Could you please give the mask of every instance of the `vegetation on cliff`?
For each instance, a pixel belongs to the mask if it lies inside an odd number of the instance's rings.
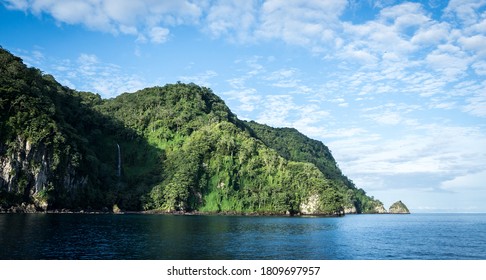
[[[93,93],[74,91],[57,83],[53,77],[33,68],[27,68],[20,59],[0,48],[0,208],[22,203],[33,203],[39,208],[76,208],[113,209],[113,204],[124,210],[198,211],[208,212],[281,214],[340,214],[346,208],[355,207],[357,212],[372,212],[380,202],[368,196],[341,173],[328,148],[320,142],[306,137],[294,129],[270,127],[252,122],[241,122],[210,89],[191,84],[175,84],[144,89],[133,93],[125,93],[113,99],[104,99]]]
[[[275,150],[281,156],[288,160],[300,162],[306,162],[315,165],[326,178],[331,181],[333,185],[343,197],[343,207],[347,209],[355,208],[357,213],[378,213],[378,208],[382,208],[383,204],[380,201],[366,195],[365,191],[356,187],[352,181],[343,175],[329,149],[322,142],[309,138],[293,128],[275,128],[252,121],[246,123],[251,130],[253,135],[264,142],[267,146]]]

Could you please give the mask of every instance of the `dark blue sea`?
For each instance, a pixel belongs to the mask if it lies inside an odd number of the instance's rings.
[[[138,259],[147,260],[170,259],[179,260],[202,259],[221,259],[238,260],[242,259],[265,260],[297,259],[330,260],[389,260],[402,259],[425,260],[464,259],[469,260],[486,259],[486,214],[422,214],[400,215],[348,215],[344,217],[261,217],[227,216],[183,216],[132,214],[119,215],[105,214],[0,214],[0,259],[32,259]]]

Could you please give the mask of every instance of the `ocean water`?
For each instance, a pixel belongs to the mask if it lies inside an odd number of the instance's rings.
[[[176,259],[180,260],[199,259],[260,259],[368,260],[392,259],[435,260],[486,259],[486,214],[422,214],[400,215],[348,215],[344,217],[254,217],[232,216],[181,216],[128,214],[122,215],[100,214],[0,214],[0,259],[143,259]]]

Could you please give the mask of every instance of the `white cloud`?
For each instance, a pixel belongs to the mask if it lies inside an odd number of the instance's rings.
[[[120,66],[103,62],[100,58],[93,54],[88,54],[84,53],[79,55],[75,61],[65,59],[61,61],[46,57],[47,61],[42,64],[48,65],[44,68],[47,73],[53,74],[60,83],[74,89],[81,91],[88,91],[98,93],[105,98],[114,97],[124,92],[134,92],[150,85],[143,78],[136,74],[127,74]]]
[[[184,24],[195,24],[199,21],[202,14],[203,3],[197,4],[190,1],[183,0],[179,1],[165,1],[143,0],[136,1],[126,0],[93,0],[89,1],[79,0],[54,1],[50,0],[6,0],[6,6],[11,9],[23,10],[38,15],[46,14],[51,16],[60,23],[71,24],[81,24],[91,29],[116,34],[120,33],[134,35],[139,38],[149,37],[153,43],[161,43],[165,41],[168,34],[169,33],[167,27]]]
[[[393,177],[402,174],[428,174],[434,177],[435,186],[439,187],[438,182],[445,178],[448,180],[482,170],[486,163],[486,139],[485,134],[475,127],[458,127],[434,124],[419,126],[413,130],[407,129],[407,135],[399,138],[383,137],[378,137],[366,134],[342,140],[332,142],[328,145],[333,149],[335,157],[348,175],[358,178],[363,176],[384,175]],[[416,180],[410,179],[409,184],[413,185]]]
[[[406,2],[407,3],[400,4],[385,8],[380,11],[380,16],[382,21],[394,21],[394,26],[397,30],[402,31],[411,27],[419,27],[425,24],[430,21],[429,17],[425,15],[425,11],[423,10],[422,5],[418,3],[414,3]]]
[[[486,43],[486,36],[480,35],[473,35],[475,36],[467,37],[463,37],[459,39],[459,41],[466,50],[474,51],[476,53],[481,56],[485,56],[486,54],[486,47],[485,49]]]
[[[367,135],[368,131],[365,129],[361,127],[348,127],[346,128],[342,128],[328,129],[324,134],[320,135],[319,134],[319,138],[326,139],[334,139],[332,138],[340,139],[339,142],[343,139],[358,139],[358,136]],[[368,140],[370,140],[369,137]]]
[[[450,207],[451,201],[469,201],[464,205],[454,204],[458,211],[466,206],[481,209],[480,204],[468,200],[474,196],[484,197],[476,191],[483,189],[480,183],[485,181],[479,176],[468,176],[482,171],[486,162],[486,156],[484,148],[480,145],[486,145],[484,133],[478,132],[477,128],[471,128],[449,127],[432,125],[414,133],[407,131],[408,136],[398,139],[387,136],[374,135],[366,131],[356,136],[325,143],[331,148],[336,159],[344,173],[355,182],[357,186],[365,189],[369,195],[373,195],[388,205],[400,199],[406,203],[409,208],[430,207],[436,209]],[[459,185],[467,182],[469,187],[477,192],[466,193],[465,185]]]
[[[419,30],[415,34],[410,41],[414,44],[428,46],[432,46],[437,45],[441,43],[445,43],[449,36],[450,31],[450,27],[448,23],[443,22],[439,23],[434,23],[430,25],[421,26]]]
[[[78,62],[83,65],[89,65],[98,63],[99,61],[96,55],[90,54],[86,54],[82,53],[78,58]]]
[[[481,16],[482,20],[466,28],[465,27],[465,32],[469,34],[478,34],[482,33],[482,34],[486,33],[486,15],[483,13]]]
[[[266,39],[279,39],[291,44],[314,47],[317,44],[322,44],[332,40],[335,36],[335,28],[339,23],[339,17],[346,7],[347,3],[343,0],[330,1],[308,0],[287,1],[277,0],[270,0],[263,3],[260,13],[260,21],[258,26],[255,31],[256,38]]]
[[[296,120],[294,120],[290,126],[295,128],[306,135],[312,137],[316,137],[320,138],[328,133],[328,129],[321,124],[330,118],[330,112],[324,110],[316,104],[309,104],[309,105],[297,107],[295,108],[298,113],[297,114]]]
[[[295,77],[298,75],[298,69],[285,68],[284,69],[280,69],[271,73],[266,77],[264,79],[272,83],[271,85],[275,87],[286,88],[296,88],[300,82],[301,81]]]
[[[475,92],[474,95],[466,99],[467,105],[464,106],[463,110],[475,116],[482,117],[486,117],[486,85],[483,85],[483,88]]]
[[[369,115],[369,117],[379,124],[392,125],[396,125],[401,123],[402,122],[402,118],[399,113],[395,112],[385,111],[387,112],[383,112],[375,114]]]
[[[236,1],[218,1],[209,7],[208,13],[205,19],[206,23],[205,29],[213,36],[216,37],[225,36],[239,42],[245,42],[251,39],[251,29],[256,22],[257,13],[256,12],[256,2],[252,0],[238,0]]]
[[[92,77],[100,75],[99,70],[100,70],[97,64],[99,63],[97,56],[92,54],[82,54],[78,57],[77,61],[79,64],[77,72],[83,76],[86,77]]]
[[[486,61],[482,60],[484,61],[479,61],[474,63],[472,66],[472,67],[475,71],[477,75],[486,76]]]
[[[424,26],[433,25],[431,20],[426,14],[421,5],[416,3],[405,3],[399,5],[388,7],[381,10],[377,19],[366,22],[362,24],[354,24],[347,22],[343,23],[343,30],[346,37],[343,38],[346,42],[340,57],[344,58],[348,56],[352,58],[364,58],[369,63],[375,63],[379,57],[390,52],[398,56],[396,58],[419,49],[413,44],[417,42],[411,41],[414,34],[419,33],[423,33],[415,41],[421,39],[423,42],[428,37],[425,33]]]
[[[349,45],[343,48],[345,49],[340,53],[339,57],[342,59],[349,60],[356,62],[359,62],[368,65],[373,65],[377,63],[378,61],[377,57],[372,54],[367,50],[359,49],[357,49],[353,46]]]
[[[152,42],[157,43],[163,43],[167,41],[168,37],[170,32],[169,29],[156,26],[156,27],[151,28],[151,29],[149,34]]]
[[[8,9],[26,10],[29,6],[29,2],[26,0],[9,0],[5,1],[5,4]]]
[[[266,70],[262,64],[263,57],[254,56],[247,59],[234,61],[235,65],[242,67],[235,72],[242,72],[240,76],[233,77],[226,80],[231,90],[223,91],[221,94],[226,97],[231,104],[233,109],[238,114],[240,118],[251,119],[246,117],[245,114],[262,110],[263,102],[263,97],[254,87],[246,85],[248,81],[266,74]]]
[[[218,76],[218,73],[212,70],[206,70],[206,71],[190,76],[180,76],[179,78],[182,82],[189,83],[194,83],[203,86],[209,87],[212,85],[211,84],[210,80]]]
[[[133,26],[120,25],[120,32],[124,34],[132,35],[136,36],[139,33],[137,27]]]
[[[298,107],[294,104],[293,97],[289,95],[268,95],[264,97],[263,106],[264,110],[256,119],[256,121],[265,124],[272,126],[281,127],[285,127],[289,126],[289,114]]]
[[[22,58],[26,65],[31,66],[35,66],[43,63],[46,59],[46,58],[43,52],[39,49],[34,49],[36,50],[28,51],[22,50],[18,50],[19,54]]]
[[[453,17],[460,21],[464,24],[469,25],[473,25],[471,24],[477,23],[480,17],[480,7],[486,5],[486,0],[451,0],[448,4],[443,13],[448,16]]]
[[[263,96],[258,95],[256,89],[252,88],[244,88],[240,87],[235,90],[226,91],[221,94],[229,99],[226,99],[231,102],[236,100],[238,103],[235,108],[237,112],[241,112],[245,113],[248,112],[252,112],[258,108]]]
[[[449,81],[453,81],[462,76],[469,66],[471,62],[471,58],[458,47],[453,45],[448,44],[440,46],[435,50],[426,56],[426,61],[431,68],[444,74]]]
[[[473,189],[486,189],[486,170],[478,172],[455,177],[453,179],[442,182],[441,188],[448,190],[453,190],[458,191],[456,190]]]

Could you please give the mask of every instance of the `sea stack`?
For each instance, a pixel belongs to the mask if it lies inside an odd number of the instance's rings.
[[[410,214],[410,213],[406,205],[401,201],[398,201],[394,203],[390,206],[388,213],[393,214]]]

